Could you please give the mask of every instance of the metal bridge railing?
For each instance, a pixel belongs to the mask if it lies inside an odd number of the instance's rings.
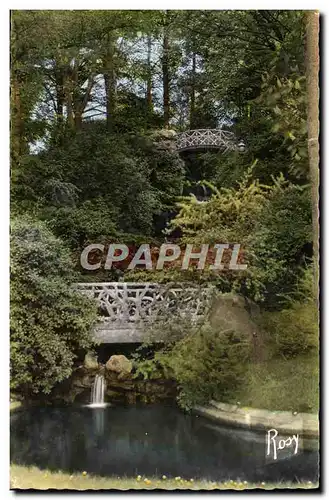
[[[224,153],[231,150],[240,150],[241,144],[237,144],[235,136],[233,132],[227,131],[220,129],[197,129],[183,132],[177,135],[176,142],[177,151],[192,150],[214,148],[221,150]]]

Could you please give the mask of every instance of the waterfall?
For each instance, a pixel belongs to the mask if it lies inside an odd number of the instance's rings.
[[[104,375],[101,375],[97,374],[91,391],[91,402],[90,407],[105,407],[107,403],[104,403],[105,384],[105,380],[103,376]]]

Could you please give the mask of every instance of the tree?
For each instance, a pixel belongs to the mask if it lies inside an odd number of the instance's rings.
[[[12,222],[11,241],[11,320],[10,328],[11,348],[11,388],[29,397],[38,393],[49,394],[55,385],[71,375],[79,349],[88,349],[92,344],[91,332],[96,320],[96,305],[73,289],[72,285],[75,278],[69,253],[60,240],[54,237],[44,225],[31,219],[21,218]]]
[[[307,180],[308,172],[306,130],[306,106],[304,46],[303,42],[304,36],[303,11],[206,11],[196,13],[191,17],[189,38],[196,37],[199,56],[203,69],[198,71],[198,78],[203,78],[201,92],[199,88],[198,106],[209,110],[214,109],[217,124],[233,130],[247,145],[246,153],[232,160],[232,156],[221,157],[218,167],[218,172],[232,170],[232,162],[242,174],[257,157],[259,161],[253,173],[267,183],[272,183],[271,175],[277,176],[282,172],[290,179],[303,183]],[[213,29],[209,35],[207,27],[211,24]],[[207,127],[212,125],[210,119]]]
[[[146,96],[147,106],[149,114],[151,114],[153,110],[152,93],[152,67],[151,63],[152,45],[152,39],[150,35],[148,35],[147,38],[147,74],[146,81],[147,85],[146,92]]]
[[[48,24],[44,16],[37,16],[34,11],[13,11],[11,15],[11,77],[10,81],[11,93],[11,153],[13,162],[15,166],[19,163],[21,157],[29,151],[29,144],[35,140],[43,136],[45,129],[45,124],[35,118],[32,118],[34,109],[42,93],[42,81],[38,65],[37,63],[45,52],[44,34],[47,30]]]
[[[200,203],[192,196],[179,203],[180,211],[172,222],[173,227],[182,229],[182,242],[194,244],[198,246],[205,243],[213,244],[238,242],[241,246],[241,254],[248,267],[245,271],[236,272],[225,269],[221,273],[203,272],[203,279],[216,282],[222,291],[236,291],[269,308],[279,308],[284,302],[279,294],[289,294],[293,289],[307,257],[308,246],[311,240],[311,212],[309,192],[307,188],[294,185],[284,180],[282,176],[275,180],[275,184],[267,186],[260,183],[258,179],[252,181],[252,171],[243,177],[237,188],[223,188],[218,190],[212,185],[212,195],[206,202]]]
[[[129,134],[109,134],[104,121],[85,123],[83,128],[61,144],[52,145],[44,151],[26,158],[17,172],[17,179],[12,188],[12,202],[20,211],[24,207],[30,211],[37,211],[39,217],[49,220],[56,235],[66,240],[71,247],[80,247],[91,238],[112,237],[116,231],[151,236],[153,229],[153,217],[163,210],[174,209],[174,197],[181,194],[183,179],[183,164],[171,143],[165,143],[160,138]]]
[[[188,190],[194,182],[209,182],[217,188],[237,189],[250,165],[254,164],[252,179],[271,188],[281,174],[294,185],[303,186],[309,182],[304,43],[305,28],[304,13],[300,11],[29,11],[15,14],[13,60],[24,66],[24,82],[13,87],[14,142],[23,144],[24,153],[13,177],[12,200],[18,213],[27,210],[48,221],[54,231],[74,248],[93,238],[113,237],[123,232],[135,235],[160,236],[154,221],[161,211],[173,214],[176,196],[181,194],[184,181]],[[153,140],[162,125],[176,129],[221,127],[232,131],[248,145],[244,154],[214,152],[178,155],[169,139]],[[41,116],[46,127],[32,154],[28,150],[37,134],[25,133],[35,121],[35,115]],[[33,74],[33,83],[38,90],[29,100],[25,91],[28,73]],[[35,22],[38,44],[36,48],[31,33]],[[295,212],[299,217],[299,204]]]
[[[318,140],[319,136],[319,13],[316,11],[309,11],[306,15],[306,59],[307,81],[308,113],[308,143],[309,161],[312,195],[312,210],[314,265],[315,299],[318,303],[319,285],[319,144]]]
[[[170,87],[169,64],[169,22],[166,18],[164,22],[163,33],[163,41],[162,64],[163,91],[163,102],[164,124],[167,129],[169,127],[170,111]]]

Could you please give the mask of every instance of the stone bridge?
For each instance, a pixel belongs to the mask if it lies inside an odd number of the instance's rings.
[[[205,314],[210,306],[214,288],[210,286],[202,286],[187,284],[169,284],[122,282],[106,282],[104,283],[79,283],[74,286],[85,295],[96,300],[98,304],[99,322],[94,331],[94,339],[103,343],[123,343],[142,342],[145,338],[145,333],[148,327],[162,320],[189,318],[196,323],[204,320]]]

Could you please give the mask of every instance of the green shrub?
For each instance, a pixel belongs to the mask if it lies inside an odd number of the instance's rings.
[[[257,164],[256,160],[235,187],[217,189],[212,185],[212,195],[206,202],[200,203],[192,197],[182,199],[178,206],[180,211],[172,222],[172,228],[180,228],[183,235],[182,242],[198,245],[205,243],[240,243],[244,262],[249,267],[243,272],[236,273],[225,270],[220,273],[208,273],[216,278],[221,289],[227,291],[235,291],[265,305],[269,310],[282,306],[281,294],[287,294],[293,290],[305,260],[310,251],[312,235],[310,191],[308,187],[300,187],[289,182],[281,175],[274,180],[272,185],[264,185],[257,179],[252,179],[253,172]]]
[[[73,364],[79,349],[87,349],[92,345],[90,330],[96,318],[96,307],[93,302],[72,289],[74,278],[69,253],[60,240],[54,237],[50,231],[41,223],[28,219],[13,220],[11,234],[11,319],[10,323],[11,357],[11,389],[29,396],[41,392],[47,395],[55,385],[71,375]]]
[[[245,368],[245,375],[243,383],[239,386],[229,402],[233,404],[239,401],[241,406],[265,409],[275,411],[309,412],[314,413],[318,411],[319,403],[319,357],[317,352],[310,352],[309,354],[301,355],[289,359],[277,358],[277,357],[261,362],[248,364]]]
[[[282,356],[285,358],[290,358],[314,351],[318,348],[319,326],[319,317],[317,305],[314,296],[314,278],[312,264],[302,271],[294,290],[290,295],[284,296],[285,304],[285,308],[278,312],[271,312],[263,313],[262,318],[263,328],[269,335],[269,345],[272,351],[273,356]]]
[[[273,347],[273,355],[282,356],[286,358],[290,358],[307,353],[312,350],[318,348],[318,338],[319,334],[318,325],[318,315],[315,303],[309,302],[306,303],[298,302],[293,304],[291,308],[283,310],[279,312],[265,313],[263,317],[264,327],[271,336],[270,340]]]
[[[27,156],[16,170],[12,185],[12,206],[21,212],[28,209],[31,213],[37,206],[40,217],[51,222],[54,234],[68,241],[70,246],[81,245],[88,239],[99,239],[103,235],[113,237],[115,230],[147,236],[151,236],[154,229],[153,217],[163,210],[174,209],[174,198],[182,192],[184,173],[184,164],[175,148],[169,143],[134,134],[110,134],[104,122],[100,121],[85,123],[83,128],[70,137],[66,137],[60,144],[48,144],[47,148],[35,155]]]
[[[86,201],[78,207],[49,207],[41,211],[41,217],[46,220],[53,233],[62,239],[74,248],[80,248],[91,242],[101,243],[107,239],[112,238],[117,236],[116,226],[114,222],[117,215],[114,208],[102,198],[92,201]]]
[[[171,350],[162,355],[170,365],[175,378],[180,386],[179,404],[187,409],[196,404],[206,403],[211,399],[225,400],[236,388],[242,380],[244,371],[243,365],[250,358],[251,350],[251,343],[247,338],[243,338],[232,330],[220,331],[213,329],[207,324],[198,330],[194,329],[185,337],[177,342]]]
[[[134,359],[134,366],[135,370],[134,374],[134,378],[141,378],[145,380],[161,379],[166,378],[170,378],[173,374],[170,365],[166,360],[164,356],[163,358],[160,353],[155,353],[154,357],[150,359]]]
[[[303,268],[312,239],[310,190],[291,184],[286,184],[280,179],[270,194],[260,213],[248,250],[250,255],[249,270],[250,277],[246,283],[249,294],[258,288],[261,292],[263,304],[269,309],[275,309],[282,308],[286,301],[281,298],[285,295],[292,293],[301,277]]]

